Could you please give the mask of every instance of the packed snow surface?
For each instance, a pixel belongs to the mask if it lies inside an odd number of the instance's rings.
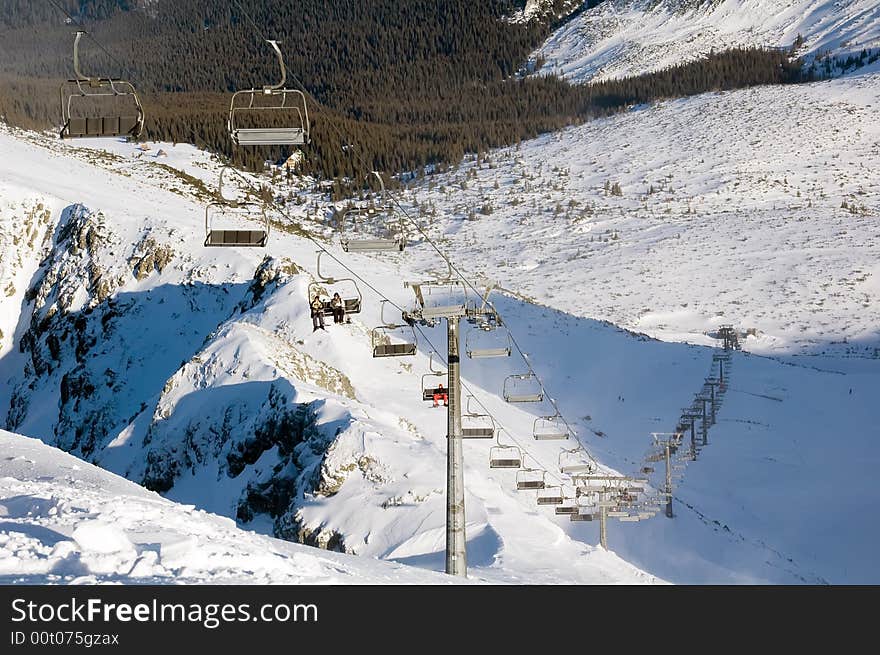
[[[36,440],[0,431],[0,584],[84,584],[109,583],[162,584],[438,584],[458,582],[451,577],[406,566],[315,549],[239,529],[232,520],[167,500],[133,483]]]

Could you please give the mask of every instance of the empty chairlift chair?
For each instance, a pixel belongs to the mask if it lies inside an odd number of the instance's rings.
[[[448,316],[465,316],[467,304],[467,289],[463,283],[440,281],[409,284],[414,290],[419,306],[419,312],[422,318],[428,320],[444,318]]]
[[[565,494],[563,488],[560,488],[562,492],[562,502],[558,503],[554,510],[556,515],[570,515],[578,513],[580,510],[577,499],[574,495]]]
[[[566,440],[570,437],[570,432],[567,425],[559,414],[552,416],[540,417],[535,420],[533,426],[533,435],[535,440]]]
[[[386,357],[409,356],[415,355],[417,351],[417,340],[415,331],[412,325],[406,323],[400,324],[387,322],[384,315],[387,300],[382,300],[381,315],[382,324],[371,331],[371,341],[374,358]]]
[[[542,490],[539,491],[537,498],[537,505],[562,505],[564,498],[563,492],[561,486],[553,486],[549,487],[545,486]]]
[[[378,208],[352,208],[343,213],[340,228],[340,245],[345,252],[376,252],[403,251],[407,243],[407,235],[402,219],[393,219],[394,211],[392,204],[387,200],[384,182],[378,172],[373,171],[373,175],[378,179],[381,186],[382,207]]]
[[[538,469],[520,469],[516,475],[516,490],[539,490],[544,489],[546,485],[545,480],[545,471]]]
[[[488,439],[495,438],[496,434],[496,430],[494,420],[487,414],[479,412],[471,406],[474,399],[473,396],[469,396],[467,403],[467,412],[461,416],[461,434],[462,438],[473,439]]]
[[[487,322],[480,327],[468,332],[465,343],[466,353],[471,359],[505,357],[510,356],[512,349],[512,340],[508,330],[501,328],[493,328]]]
[[[585,507],[577,507],[577,511],[570,514],[570,521],[590,521],[599,520],[600,515],[592,510],[591,508]]]
[[[356,209],[346,211],[342,218],[342,234],[340,238],[340,245],[345,252],[376,252],[403,251],[406,244],[406,238],[403,234],[403,228],[399,223],[393,224],[386,224],[384,220],[386,212]],[[367,226],[369,222],[379,222],[375,229],[379,234],[370,234]]]
[[[374,328],[371,332],[371,340],[374,358],[387,357],[414,356],[417,352],[416,334],[412,326],[405,324],[383,325]]]
[[[80,31],[76,33],[74,45],[74,67],[76,78],[63,82],[60,89],[62,120],[62,128],[59,136],[63,139],[101,137],[125,137],[136,139],[142,134],[144,126],[144,112],[139,98],[132,84],[122,79],[102,78],[90,78],[82,75],[79,64],[79,43],[84,32]]]
[[[520,450],[517,446],[509,446],[501,444],[500,440],[496,439],[497,445],[490,448],[489,461],[490,468],[518,469],[522,467],[522,454]]]
[[[263,247],[267,245],[270,228],[269,220],[264,205],[251,202],[239,202],[225,199],[223,195],[223,177],[227,167],[221,169],[218,193],[218,201],[208,204],[205,211],[205,226],[206,236],[204,244],[207,247]]]
[[[562,450],[559,455],[558,460],[558,464],[560,472],[567,475],[573,475],[583,473],[589,473],[593,472],[594,468],[593,464],[584,460],[585,453],[580,447],[568,450]]]
[[[293,145],[304,145],[310,143],[310,129],[306,97],[302,91],[284,88],[286,80],[286,70],[282,54],[275,40],[267,40],[277,57],[281,70],[281,80],[278,84],[238,91],[233,94],[228,115],[228,129],[231,140],[238,146]]]
[[[541,402],[544,397],[543,390],[536,376],[532,373],[524,374],[511,375],[505,378],[503,389],[503,396],[506,402],[511,403],[520,403]]]

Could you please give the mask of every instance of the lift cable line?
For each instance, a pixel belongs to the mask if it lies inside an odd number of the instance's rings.
[[[447,265],[450,271],[454,270],[467,286],[474,290],[484,301],[484,305],[488,305],[497,314],[493,304],[488,301],[488,291],[484,296],[454,265],[446,255],[420,227],[391,193],[387,194],[408,221],[412,223],[437,252]],[[329,251],[325,247],[306,232],[306,236],[325,253],[383,300],[391,304],[403,314],[405,310],[395,303]],[[529,451],[515,438],[515,433],[504,426],[466,384],[462,383],[462,389],[472,397],[500,429],[525,452]],[[508,330],[510,341],[514,344],[528,366],[529,371],[540,384],[542,394],[546,395],[543,385],[531,365],[526,354],[516,341],[514,336]],[[554,400],[548,396],[558,415],[566,425],[569,432],[575,438],[584,454],[595,464],[595,460],[581,443],[574,432],[559,412]],[[273,201],[269,203],[283,216],[293,222],[297,222],[289,213],[286,208]],[[252,192],[260,192],[253,183],[246,178],[236,169],[232,168],[232,172],[241,179]],[[564,486],[565,481],[556,475],[551,466],[544,466],[539,459],[529,454],[544,467],[548,475]],[[425,332],[419,326],[418,330],[428,345],[437,353],[439,352]],[[118,62],[93,36],[89,35],[113,60]],[[327,121],[338,135],[342,136],[335,124],[331,121]],[[295,76],[290,76],[311,96],[309,92]],[[249,22],[259,31],[252,19],[248,16]],[[63,13],[73,21],[72,17],[62,9]],[[365,163],[362,157],[358,157],[361,163]],[[241,5],[236,3],[241,10]]]
[[[389,192],[388,195],[403,215],[427,241],[447,265],[450,273],[454,272],[457,277],[461,279],[466,289],[470,288],[483,302],[483,311],[488,307],[499,318],[500,314],[488,297],[494,285],[490,286],[485,293],[481,292],[452,262],[449,258],[408,213],[393,194]],[[575,437],[578,447],[592,462],[591,470],[595,470],[599,465],[583,445],[560,412],[554,399],[547,394],[542,381],[534,370],[527,355],[522,349],[512,333],[508,330],[510,340],[528,367],[528,376],[533,378],[539,385],[541,398],[547,398],[554,408],[556,417],[564,423],[569,434]],[[552,467],[546,466],[516,439],[513,432],[505,428],[504,426],[466,384],[462,383],[461,388],[468,393],[493,421],[516,445],[517,450],[528,455],[540,465],[550,477],[559,482],[559,489],[572,482],[567,483],[555,474]],[[317,246],[321,252],[328,256],[378,296],[384,302],[388,302],[406,316],[407,312],[341,260],[304,229],[304,236]],[[274,200],[263,202],[273,208],[294,224],[298,222],[287,209]],[[230,170],[253,191],[259,193],[260,189],[235,168]],[[415,324],[414,326],[435,353],[440,353],[423,329]],[[289,75],[316,104],[320,104],[295,75]],[[257,32],[262,36],[258,27],[238,2],[234,0],[239,9],[244,13]],[[89,38],[98,44],[100,48],[118,64],[119,62],[89,33]],[[53,0],[48,0],[62,11],[73,23],[77,21]],[[343,136],[332,120],[327,121],[339,137]],[[361,156],[357,157],[363,166],[367,163]],[[450,364],[446,360],[447,370]]]
[[[83,28],[82,21],[75,18],[60,4],[55,0],[49,0],[47,1],[61,11],[78,30],[84,34],[105,54],[117,65],[120,67],[122,73],[126,74],[130,77],[136,77],[130,74],[133,72],[123,64],[95,37],[89,32]]]
[[[424,239],[434,249],[447,265],[479,298],[482,294],[479,289],[461,271],[409,213],[392,192],[387,195],[406,219]],[[556,413],[565,425],[569,434],[573,436],[588,458],[598,467],[598,463],[592,456],[578,437],[576,432],[562,414],[555,400],[547,392],[541,379],[534,370],[527,355],[510,331],[511,341],[528,368],[528,373],[532,374],[539,385],[543,395],[553,407]],[[253,27],[257,34],[264,40],[268,40],[252,18],[238,0],[232,0]],[[311,98],[316,104],[320,104],[314,96],[293,72],[288,75],[301,90]],[[351,148],[353,155],[366,170],[373,169],[355,147]],[[340,139],[340,141],[345,142],[344,135],[332,119],[328,118],[327,122]],[[488,293],[485,302],[490,309],[500,316],[494,304],[488,300]]]
[[[413,218],[392,192],[388,191],[388,196],[404,217],[432,247],[448,266],[449,270],[453,272],[479,297],[483,297],[485,303],[495,313],[500,316],[495,306],[488,298],[488,292],[484,298],[482,293],[460,270],[445,253]],[[574,437],[576,441],[593,464],[598,468],[598,464],[578,437],[576,432],[562,414],[555,400],[547,392],[540,377],[534,370],[527,355],[518,342],[512,332],[508,331],[513,345],[525,362],[529,372],[539,384],[543,397],[548,400],[564,424],[569,434]],[[238,9],[247,19],[261,39],[269,41],[253,19],[238,0],[233,0]],[[320,104],[295,73],[289,71],[288,76],[315,104]],[[356,148],[349,148],[350,152],[367,171],[373,169]],[[327,122],[342,142],[346,142],[342,133],[332,118],[328,118]],[[392,303],[396,307],[403,312],[403,309]],[[338,258],[330,256],[339,263]],[[435,347],[434,352],[440,352]],[[384,294],[377,294],[383,298]],[[353,274],[355,273],[346,267]]]

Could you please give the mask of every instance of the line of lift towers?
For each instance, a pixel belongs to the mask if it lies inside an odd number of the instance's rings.
[[[654,516],[666,500],[666,516],[672,517],[672,488],[680,465],[671,458],[681,446],[686,430],[691,432],[690,458],[697,459],[696,420],[702,420],[702,445],[706,445],[708,425],[714,422],[717,402],[725,387],[725,369],[735,332],[725,333],[725,353],[712,360],[719,365],[718,377],[709,379],[692,406],[684,410],[675,433],[653,433],[654,449],[637,477],[599,473],[592,461],[585,461],[583,447],[561,450],[557,470],[572,483],[547,484],[548,471],[524,467],[524,452],[515,444],[501,442],[501,431],[491,416],[470,397],[463,403],[461,379],[461,320],[473,325],[465,340],[464,352],[471,360],[511,356],[513,342],[494,306],[487,300],[493,287],[488,284],[484,293],[469,294],[468,285],[455,279],[448,259],[445,277],[404,283],[415,294],[416,304],[396,321],[385,319],[386,301],[381,305],[380,324],[369,333],[374,358],[415,356],[418,350],[415,326],[433,327],[445,320],[447,331],[446,372],[435,368],[432,352],[428,373],[422,376],[422,400],[433,402],[436,394],[448,397],[447,424],[446,573],[465,577],[467,570],[462,440],[467,439],[496,440],[489,453],[490,468],[516,469],[516,489],[536,491],[537,505],[554,506],[556,515],[568,515],[571,521],[599,521],[601,546],[607,548],[607,518],[634,523]],[[89,77],[82,74],[78,55],[82,31],[75,33],[73,64],[76,77],[61,84],[62,139],[124,137],[135,140],[143,133],[145,117],[142,103],[130,81],[108,77]],[[277,41],[268,40],[282,71],[280,83],[233,92],[227,117],[228,135],[235,146],[298,146],[310,144],[310,125],[305,93],[286,87],[286,67]],[[205,247],[266,247],[271,225],[263,202],[230,200],[223,195],[224,167],[221,171],[216,200],[205,207]],[[380,174],[372,172],[379,183],[381,205],[348,209],[338,216],[339,243],[345,252],[401,252],[407,244],[407,232],[402,219],[396,220]],[[341,287],[346,314],[361,313],[362,296],[355,279],[325,275],[318,252],[316,281],[309,287],[309,297],[327,297],[325,286]],[[505,377],[502,396],[507,403],[542,403],[545,389],[530,368],[529,372]],[[557,410],[554,415],[536,417],[533,426],[534,440],[568,440],[573,434]],[[654,472],[651,462],[666,461],[663,490],[649,496],[647,475]],[[329,299],[323,301],[325,315],[333,314]],[[438,388],[439,377],[446,377],[446,389]]]

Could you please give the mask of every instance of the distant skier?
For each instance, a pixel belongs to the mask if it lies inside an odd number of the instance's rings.
[[[330,302],[333,313],[334,323],[339,324],[344,323],[345,309],[345,305],[338,292],[337,294],[336,292]]]
[[[311,316],[313,320],[313,332],[320,328],[321,329],[326,331],[323,314],[324,306],[318,294],[316,295],[311,303]]]
[[[433,407],[439,407],[438,401],[442,398],[444,406],[448,406],[448,395],[445,390],[442,383],[439,383],[437,388],[434,390],[433,399]]]

